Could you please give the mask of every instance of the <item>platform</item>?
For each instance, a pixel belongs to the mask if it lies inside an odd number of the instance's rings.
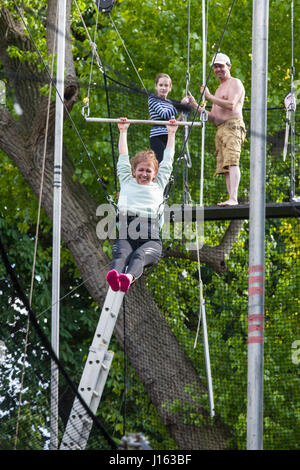
[[[204,221],[215,220],[249,219],[249,204],[240,204],[236,206],[204,206]],[[277,218],[300,217],[300,200],[298,201],[294,201],[279,203],[266,203],[266,218]],[[186,212],[192,211],[192,215],[189,215],[188,219],[193,221],[197,220],[201,220],[200,210],[201,210],[199,206],[185,207]],[[179,220],[182,210],[179,206],[178,209],[172,210],[174,216],[174,220]]]

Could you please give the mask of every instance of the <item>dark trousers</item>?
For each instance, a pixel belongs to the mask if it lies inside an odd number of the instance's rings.
[[[164,150],[165,150],[167,142],[168,136],[167,134],[161,134],[163,135],[153,136],[155,137],[150,137],[150,148],[155,152],[157,159],[160,163],[163,159]]]
[[[129,273],[133,275],[134,279],[138,279],[143,273],[144,268],[158,263],[161,258],[162,252],[162,243],[160,239],[156,240],[142,239],[133,240],[129,239],[121,239],[117,238],[114,243],[113,248],[113,260],[111,264],[111,269],[115,269],[119,273]]]

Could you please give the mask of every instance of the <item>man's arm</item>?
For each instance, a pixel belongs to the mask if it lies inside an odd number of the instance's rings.
[[[189,95],[182,99],[182,103],[186,103],[190,105],[191,107],[197,111],[199,116],[204,109],[204,108],[199,106],[194,97],[190,93]],[[218,123],[215,122],[215,118],[212,112],[210,112],[206,111],[208,118],[209,121],[217,125]]]
[[[205,98],[210,101],[214,104],[230,111],[234,111],[235,108],[244,93],[244,88],[240,80],[234,79],[232,83],[228,89],[228,95],[226,99],[217,96],[210,93],[207,87],[205,89]],[[202,85],[201,89],[201,93],[203,93],[204,86]]]

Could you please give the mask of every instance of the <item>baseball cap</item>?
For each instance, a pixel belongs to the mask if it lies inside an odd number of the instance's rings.
[[[225,54],[221,53],[217,53],[215,57],[211,64],[212,66],[213,62],[215,64],[222,64],[231,63],[229,57]]]

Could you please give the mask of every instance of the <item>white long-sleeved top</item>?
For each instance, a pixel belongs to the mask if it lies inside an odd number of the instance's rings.
[[[164,190],[171,176],[174,156],[174,149],[166,148],[164,152],[164,156],[162,161],[159,166],[159,170],[154,181],[146,185],[139,184],[133,176],[131,166],[128,155],[119,155],[117,166],[117,172],[120,183],[120,191],[118,203],[119,212],[124,215],[129,212],[141,217],[155,218],[162,213],[163,209],[162,205]],[[163,216],[160,219],[160,227],[163,222]]]

